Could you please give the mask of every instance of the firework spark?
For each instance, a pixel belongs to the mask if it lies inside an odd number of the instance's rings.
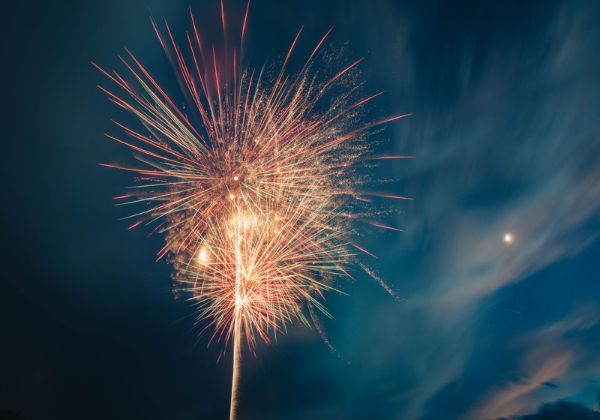
[[[235,418],[242,344],[253,350],[257,337],[268,343],[272,335],[285,331],[286,325],[295,320],[310,323],[305,315],[307,306],[328,314],[322,303],[324,292],[335,290],[336,279],[350,276],[346,268],[355,261],[357,252],[370,253],[352,240],[353,228],[361,209],[371,201],[368,197],[405,200],[402,196],[361,191],[363,180],[356,172],[356,165],[367,160],[399,159],[411,156],[370,156],[366,138],[378,126],[408,116],[399,115],[359,124],[362,108],[382,93],[358,98],[357,85],[348,83],[360,59],[325,78],[316,62],[331,29],[320,39],[299,72],[288,74],[286,68],[302,32],[297,33],[278,71],[244,69],[241,58],[248,19],[247,6],[237,47],[207,48],[190,10],[191,27],[184,47],[178,46],[166,21],[162,30],[151,21],[159,42],[173,64],[183,93],[191,106],[190,115],[172,99],[131,52],[121,59],[126,69],[125,75],[99,69],[118,89],[101,88],[112,102],[132,114],[142,124],[140,129],[116,122],[124,135],[108,137],[131,148],[140,163],[136,166],[104,165],[134,173],[139,184],[117,200],[146,207],[130,217],[135,227],[146,221],[167,238],[157,258],[168,257],[174,268],[174,286],[197,304],[199,320],[215,339],[233,340],[233,369],[230,417]],[[400,230],[380,223],[366,221],[376,228]],[[383,281],[363,265],[358,265],[383,285]],[[225,12],[221,2],[221,17],[224,34],[226,25]]]

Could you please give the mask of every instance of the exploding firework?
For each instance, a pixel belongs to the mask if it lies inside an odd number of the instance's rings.
[[[360,59],[325,78],[316,62],[331,29],[320,39],[299,71],[289,75],[286,68],[302,31],[297,33],[278,71],[245,69],[241,59],[248,18],[247,6],[237,47],[207,48],[190,10],[191,27],[184,48],[177,44],[166,21],[162,30],[151,21],[159,42],[173,64],[182,91],[191,106],[187,111],[173,100],[131,52],[122,61],[126,69],[125,75],[100,69],[118,89],[100,87],[112,102],[132,114],[141,124],[140,129],[116,122],[124,135],[108,137],[131,148],[140,163],[134,167],[104,165],[135,173],[138,184],[116,199],[146,207],[130,217],[135,220],[131,228],[146,222],[167,239],[157,257],[167,257],[174,267],[174,287],[197,305],[198,319],[213,338],[233,342],[233,370],[230,417],[235,418],[239,364],[243,343],[253,350],[257,337],[266,342],[295,319],[310,324],[304,313],[314,314],[314,308],[328,314],[322,303],[324,292],[335,290],[337,279],[350,277],[347,267],[356,262],[357,252],[368,252],[353,241],[354,224],[373,195],[396,200],[407,197],[364,192],[362,178],[356,171],[356,165],[367,160],[403,158],[408,156],[371,157],[366,138],[376,127],[407,115],[400,115],[360,124],[361,109],[381,93],[358,98],[358,83],[348,83]],[[221,2],[222,32],[226,33],[225,14]],[[399,230],[391,226],[370,222],[377,228]],[[357,264],[382,284],[381,280],[361,263]]]

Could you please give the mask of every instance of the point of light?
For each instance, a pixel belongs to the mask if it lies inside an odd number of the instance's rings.
[[[229,199],[233,200],[235,197],[235,195],[234,194],[230,194],[229,197]]]
[[[204,265],[208,262],[208,252],[206,248],[207,247],[202,246],[199,251],[198,254],[197,259],[199,264]]]
[[[239,179],[239,178],[237,175],[233,177],[234,181],[238,181]]]
[[[505,233],[503,239],[504,242],[508,244],[510,244],[514,242],[514,236],[510,233]]]
[[[246,305],[248,303],[248,299],[247,296],[240,294],[236,294],[236,298],[235,296],[236,302],[236,306],[239,307]]]

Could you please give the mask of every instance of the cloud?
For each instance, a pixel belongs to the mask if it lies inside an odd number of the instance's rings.
[[[390,335],[412,343],[393,342],[376,351],[365,387],[384,375],[398,375],[395,396],[390,398],[400,407],[398,418],[418,418],[426,416],[434,398],[450,383],[462,383],[469,360],[478,357],[479,328],[486,321],[484,307],[507,287],[515,285],[550,265],[578,253],[598,237],[600,217],[600,169],[594,157],[600,155],[600,130],[598,123],[600,88],[597,83],[599,38],[594,18],[599,8],[582,4],[550,8],[536,17],[535,30],[507,33],[504,24],[532,25],[518,9],[515,16],[501,15],[488,30],[466,21],[467,27],[447,39],[432,37],[441,45],[430,44],[430,38],[419,30],[421,24],[451,25],[434,11],[416,19],[415,27],[396,31],[408,34],[409,41],[401,45],[405,50],[391,91],[406,93],[414,119],[396,128],[395,152],[413,154],[418,158],[398,168],[398,188],[417,199],[398,221],[407,229],[401,241],[381,253],[381,260],[398,259],[398,267],[407,271],[392,282],[406,299],[401,307],[389,305],[376,309],[367,322],[378,327],[364,334],[369,343]],[[546,347],[532,340],[517,348],[518,367],[528,380],[495,389],[493,383],[482,386],[479,405],[472,413],[514,413],[538,407],[547,382],[561,382],[555,393],[572,392],[585,376],[578,366],[590,343],[572,343],[548,332],[537,336]],[[543,324],[541,328],[573,331],[573,326]],[[504,233],[511,232],[515,239],[511,245],[503,242]],[[403,357],[402,367],[389,367]],[[384,54],[374,48],[373,55]],[[570,318],[561,322],[578,322]]]
[[[478,407],[467,415],[467,417],[476,419],[506,417],[525,411],[529,411],[533,407],[538,405],[530,402],[526,399],[530,394],[544,386],[548,382],[554,380],[563,376],[571,366],[576,356],[575,352],[569,349],[557,350],[550,351],[550,354],[545,354],[545,350],[537,349],[530,353],[529,357],[536,358],[536,368],[527,374],[528,378],[524,383],[514,384],[506,388],[492,392]]]
[[[600,168],[590,157],[600,154],[600,132],[594,115],[600,108],[594,98],[600,91],[592,76],[580,75],[589,63],[581,62],[582,44],[591,48],[589,26],[579,15],[569,19],[559,12],[543,31],[551,40],[532,42],[522,50],[502,52],[501,47],[493,48],[487,57],[479,59],[480,77],[470,82],[460,101],[440,117],[424,116],[427,120],[416,139],[417,166],[407,177],[424,180],[428,185],[413,194],[417,197],[416,212],[404,218],[419,225],[410,233],[421,236],[419,230],[435,227],[437,245],[435,283],[423,290],[422,300],[410,300],[416,305],[442,302],[455,307],[477,301],[559,259],[577,253],[598,235],[597,229],[581,229],[592,219],[597,220],[600,206]],[[501,240],[507,231],[516,237],[514,246],[509,247]],[[535,58],[524,57],[539,48],[546,49]],[[580,26],[581,33],[573,33],[573,26]]]
[[[574,379],[584,365],[586,375],[600,374],[600,356],[588,357],[581,348],[579,337],[596,327],[600,320],[599,308],[594,305],[582,307],[564,319],[528,333],[514,340],[513,346],[517,346],[524,350],[520,363],[519,369],[521,376],[518,380],[495,386],[465,417],[474,419],[508,417],[530,412],[539,406],[540,400],[552,400],[557,393],[573,392],[582,385],[579,381],[567,382],[558,386],[555,381],[559,382],[568,374]],[[583,366],[575,367],[577,361],[584,361]]]
[[[560,401],[558,402],[546,404],[541,407],[536,414],[532,414],[521,416],[516,420],[563,420],[567,419],[576,420],[593,420],[600,419],[600,412],[591,409],[580,403],[565,401]]]

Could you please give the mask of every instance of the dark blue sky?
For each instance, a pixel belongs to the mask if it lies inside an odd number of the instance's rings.
[[[341,357],[331,353],[315,332],[298,325],[274,345],[258,348],[257,357],[244,359],[240,412],[242,419],[480,419],[519,416],[536,412],[543,404],[561,401],[569,405],[544,409],[591,411],[599,405],[600,373],[600,119],[600,6],[594,1],[384,1],[252,1],[248,55],[250,66],[281,57],[300,25],[305,25],[303,49],[308,49],[333,24],[330,51],[342,49],[348,61],[365,56],[361,71],[368,90],[388,92],[372,111],[379,115],[410,112],[415,115],[376,134],[384,151],[418,156],[414,160],[382,165],[377,171],[391,189],[416,200],[398,206],[393,222],[406,230],[401,235],[366,232],[362,242],[380,258],[370,263],[402,297],[395,302],[372,280],[362,277],[341,287],[349,296],[328,296],[328,305],[335,318],[323,322]],[[115,68],[124,44],[165,79],[170,73],[147,17],[165,17],[180,35],[187,27],[187,7],[209,22],[217,1],[116,1],[42,2],[3,6],[5,108],[3,116],[2,268],[0,299],[0,407],[29,419],[224,419],[228,413],[230,360],[216,362],[220,349],[195,332],[189,304],[172,299],[169,265],[153,262],[162,240],[141,230],[128,232],[110,198],[130,184],[129,176],[98,167],[97,163],[125,160],[128,152],[103,138],[117,112],[96,89],[100,77],[89,65],[90,60]],[[244,3],[229,0],[231,11],[239,10]],[[508,231],[515,239],[509,244],[502,239]]]

